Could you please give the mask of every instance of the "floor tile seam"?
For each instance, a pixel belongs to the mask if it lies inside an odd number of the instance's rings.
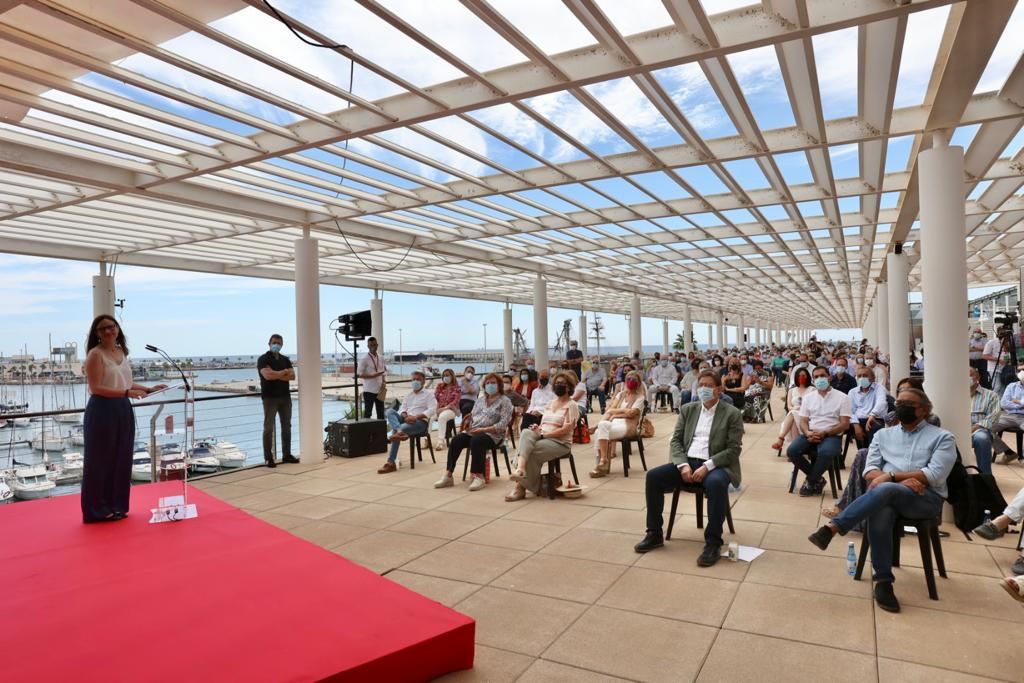
[[[876,652],[870,653],[848,647],[839,646],[834,642],[814,642],[783,636],[754,631],[750,631],[734,627],[728,627],[724,626],[720,630],[733,632],[743,634],[776,639],[799,644],[812,645],[846,652],[877,659],[878,657],[876,645]]]
[[[962,675],[975,676],[1008,683],[1019,683],[1014,679],[1008,679],[999,677],[956,669],[934,664],[924,664],[920,662],[904,659],[899,659],[892,657],[885,657],[880,655],[876,658],[880,661],[884,659],[890,661],[915,664]]]
[[[914,603],[908,603],[904,601],[904,605],[910,607],[917,609],[927,610],[931,612],[937,612],[948,615],[954,615],[969,618],[988,620],[999,622],[1013,626],[1016,630],[1020,630],[1024,625],[1024,621],[1014,620],[996,616],[972,614],[950,608]],[[929,603],[935,603],[939,605],[942,603],[940,591],[940,598],[938,601],[928,600]]]
[[[797,591],[804,593],[810,593],[862,600],[871,600],[871,596],[864,597],[841,594],[834,591],[823,590],[809,587],[803,587],[797,588],[793,586],[767,582],[762,580],[753,580],[749,579],[750,572],[748,571],[741,583],[748,583],[753,585],[787,589]]]
[[[592,606],[607,609],[612,609],[631,614],[650,617],[654,617],[668,620],[717,630],[721,629],[728,614],[728,609],[724,611],[721,623],[713,624],[694,620],[676,616],[646,612],[637,608],[625,607],[609,604],[603,604],[599,601],[605,598],[603,593]],[[612,585],[613,586],[623,577],[619,577]],[[731,609],[732,602],[731,601],[729,609]],[[682,575],[685,576],[694,576],[692,575]],[[739,593],[738,589],[735,593]]]
[[[744,581],[743,579],[738,580],[709,575],[689,573],[659,568],[634,565],[625,568],[628,570],[635,568],[647,571],[678,576],[702,578],[707,578],[737,584],[737,590]],[[617,565],[624,567],[626,565]]]
[[[608,672],[568,663],[554,659],[544,657],[543,655],[537,655],[534,660],[541,660],[552,663],[586,672],[600,676],[608,676],[633,683],[644,683],[642,679],[631,678]],[[514,680],[520,681],[526,672],[525,671]]]
[[[516,565],[500,575],[487,584],[486,587],[492,587],[497,589],[523,593],[534,596],[557,599],[588,606],[594,606],[597,602],[589,602],[582,600],[578,600],[561,596],[554,596],[544,593],[539,593],[524,589],[504,587],[494,584],[520,565]],[[629,568],[622,565],[615,565],[608,563],[602,563],[622,570],[611,583],[616,583]],[[600,596],[594,600],[600,600]],[[528,561],[524,558],[523,562]]]

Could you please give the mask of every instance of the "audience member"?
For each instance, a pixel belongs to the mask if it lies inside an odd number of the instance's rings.
[[[488,477],[486,468],[490,449],[502,443],[513,413],[511,401],[503,394],[504,388],[501,379],[493,372],[484,377],[484,398],[475,402],[471,412],[463,417],[459,434],[454,438],[449,446],[446,473],[433,487],[440,488],[454,486],[453,473],[462,449],[469,449],[471,458],[469,491],[476,491],[485,487]]]
[[[981,376],[977,366],[971,365],[969,369],[971,404],[971,432],[972,446],[979,471],[986,474],[992,474],[993,428],[1001,413],[1001,405],[999,396],[995,392],[981,386],[980,380]]]
[[[771,449],[778,450],[784,448],[788,448],[789,444],[799,436],[799,411],[803,400],[806,395],[814,391],[812,385],[810,372],[805,368],[801,367],[794,370],[794,385],[788,391],[786,400],[787,414],[780,426],[777,440],[771,444]]]
[[[463,377],[459,384],[461,389],[460,408],[460,412],[464,416],[471,412],[479,395],[480,389],[479,382],[475,376],[475,368],[472,366],[466,366]]]
[[[448,423],[454,420],[457,415],[461,415],[460,404],[462,392],[461,388],[456,381],[454,371],[446,368],[442,373],[442,382],[436,386],[434,391],[437,413],[437,431],[434,439],[435,449],[439,451],[446,447],[443,442]]]
[[[606,476],[610,469],[612,442],[636,435],[642,411],[646,398],[640,373],[634,370],[627,374],[625,380],[625,389],[615,396],[607,412],[603,414],[602,419],[593,431],[596,432],[595,447],[598,462],[596,468],[589,473],[590,478],[598,478]]]
[[[1002,394],[1001,404],[1002,412],[995,421],[991,431],[997,434],[1005,430],[1014,431],[1024,430],[1024,361],[1017,365],[1017,381],[1007,384]],[[997,452],[1002,454],[1002,463],[1008,464],[1016,460],[1021,454],[1017,454],[1004,443],[1001,438],[996,438],[993,442],[993,446]]]
[[[593,398],[597,396],[601,414],[605,411],[607,399],[606,385],[608,377],[604,370],[599,363],[599,358],[595,356],[592,360],[591,366],[585,374],[583,379],[587,392],[587,413],[591,410],[592,402]]]
[[[542,414],[547,405],[555,398],[553,391],[549,384],[550,371],[546,369],[539,372],[538,387],[534,389],[531,398],[530,403],[523,414],[520,426],[521,431],[524,431],[533,425],[540,424]]]
[[[820,495],[824,488],[825,482],[823,475],[831,465],[832,460],[841,455],[843,434],[847,431],[852,413],[849,396],[831,388],[827,369],[817,366],[812,374],[815,391],[807,394],[802,401],[800,409],[800,435],[792,442],[786,454],[796,467],[806,475],[806,479],[799,492],[802,497]],[[809,456],[813,451],[816,456],[812,463]]]
[[[437,404],[434,393],[423,389],[425,376],[422,371],[413,371],[411,385],[412,391],[406,395],[397,411],[393,408],[388,408],[384,414],[392,432],[389,438],[391,443],[387,460],[377,471],[378,475],[397,471],[396,459],[401,442],[406,440],[411,436],[426,434],[429,430],[430,422],[436,412]]]
[[[874,374],[868,367],[861,367],[856,372],[857,376],[856,380],[857,388],[848,393],[853,414],[851,421],[854,437],[859,448],[867,448],[874,434],[879,430],[885,427],[885,418],[888,412],[885,389],[874,382]]]
[[[658,392],[668,392],[672,399],[672,404],[678,408],[680,395],[677,385],[679,377],[676,368],[670,364],[669,359],[662,359],[650,370],[650,381],[647,391],[647,398],[651,405],[655,405],[655,399]]]
[[[848,394],[858,386],[856,379],[848,373],[848,362],[845,356],[837,359],[833,367],[834,373],[831,380],[832,387],[843,393]]]

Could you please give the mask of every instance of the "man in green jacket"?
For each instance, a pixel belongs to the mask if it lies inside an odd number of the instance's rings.
[[[738,487],[741,481],[740,458],[743,432],[742,414],[737,408],[719,400],[722,391],[720,374],[703,370],[698,376],[698,400],[683,406],[671,441],[671,462],[651,469],[646,475],[647,531],[643,540],[635,546],[636,553],[644,553],[663,546],[663,512],[665,495],[686,484],[703,484],[708,502],[708,512],[705,530],[705,546],[697,561],[699,566],[709,567],[719,560],[721,552],[723,524],[729,504],[728,487],[730,483]]]

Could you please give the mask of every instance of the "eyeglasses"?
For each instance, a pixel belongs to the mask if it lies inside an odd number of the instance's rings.
[[[114,324],[109,324],[111,325],[107,325],[96,328],[98,332],[105,332],[109,330],[116,330],[118,325]]]

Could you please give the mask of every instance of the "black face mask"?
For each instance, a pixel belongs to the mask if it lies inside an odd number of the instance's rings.
[[[905,424],[909,424],[914,422],[918,419],[916,413],[916,406],[897,403],[895,407],[895,414],[900,423]]]
[[[552,388],[555,395],[561,397],[567,394],[567,385],[556,385]]]
[[[539,383],[542,387],[547,385],[549,381],[549,379],[545,377],[541,377],[539,380]]]

